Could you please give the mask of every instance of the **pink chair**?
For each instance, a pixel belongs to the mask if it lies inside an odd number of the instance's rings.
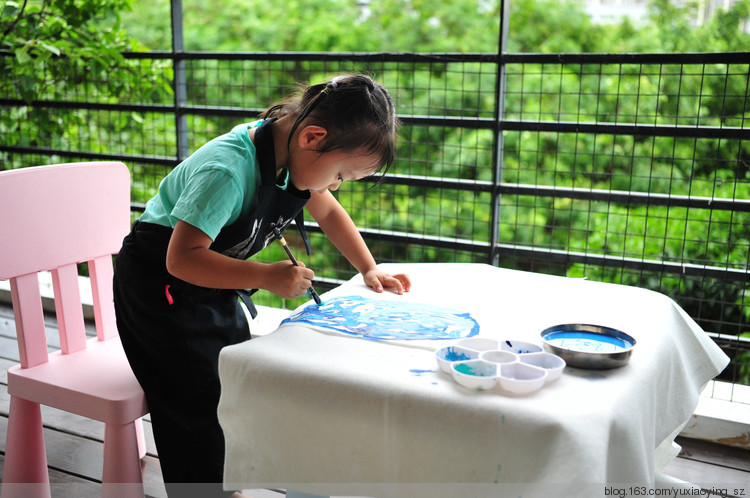
[[[8,389],[10,401],[2,496],[51,496],[40,408],[42,404],[105,422],[102,496],[143,496],[141,462],[145,449],[141,417],[148,412],[144,395],[125,357],[116,327],[112,293],[112,255],[118,252],[130,225],[130,177],[126,165],[115,162],[93,162],[35,167],[0,171],[0,280],[10,279],[21,364],[8,370]],[[41,298],[37,273],[51,269],[61,350],[48,354]],[[97,338],[86,339],[77,268],[79,262],[88,262],[92,292]]]

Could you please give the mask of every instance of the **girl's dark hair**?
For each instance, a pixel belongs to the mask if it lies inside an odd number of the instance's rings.
[[[394,161],[398,122],[393,101],[387,90],[381,85],[365,75],[341,75],[327,82],[306,87],[291,97],[272,106],[261,114],[261,118],[296,116],[288,137],[287,146],[291,143],[293,134],[304,120],[308,120],[307,124],[321,126],[328,131],[317,152],[323,153],[335,150],[353,152],[362,148],[368,152],[379,157],[379,170],[384,166],[383,175],[387,172]]]

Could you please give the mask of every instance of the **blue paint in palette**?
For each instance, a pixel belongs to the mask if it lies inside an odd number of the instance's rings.
[[[343,296],[327,300],[320,306],[311,304],[283,321],[282,324],[307,324],[320,328],[355,336],[379,341],[396,340],[449,340],[469,337],[479,334],[479,324],[470,314],[427,304],[402,301],[373,300],[358,296]]]
[[[477,369],[471,365],[462,363],[455,366],[455,370],[461,373],[463,373],[469,375],[481,375],[481,373],[477,371]]]
[[[456,351],[452,348],[446,353],[444,359],[447,361],[462,361],[476,358],[463,353]]]

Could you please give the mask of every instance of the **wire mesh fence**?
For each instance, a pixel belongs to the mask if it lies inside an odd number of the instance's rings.
[[[341,73],[366,72],[385,85],[393,94],[402,123],[396,164],[379,186],[373,178],[343,185],[336,195],[363,233],[378,262],[486,262],[507,267],[644,287],[672,296],[734,359],[722,377],[738,384],[750,384],[750,97],[750,54],[478,54],[142,53],[127,55],[134,71],[147,67],[169,82],[180,72],[184,92],[166,90],[156,82],[114,101],[108,97],[105,81],[82,78],[74,92],[64,94],[52,87],[34,103],[23,102],[6,87],[0,98],[0,113],[16,117],[16,126],[4,131],[0,152],[3,169],[88,159],[120,159],[131,167],[135,214],[155,192],[162,177],[179,161],[181,140],[190,152],[242,121],[253,121],[260,111],[294,90],[299,82],[319,82]],[[355,272],[308,219],[314,253],[307,259],[324,285],[333,286]],[[284,258],[279,249],[270,248],[259,255],[264,262]],[[280,305],[271,295],[258,294],[261,304]],[[292,233],[289,242],[304,250]]]

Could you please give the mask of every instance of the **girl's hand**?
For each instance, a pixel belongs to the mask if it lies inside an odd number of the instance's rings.
[[[393,290],[395,292],[400,295],[410,290],[411,282],[407,274],[401,274],[391,275],[376,268],[370,270],[363,274],[364,281],[367,286],[379,293],[383,292],[384,288]]]
[[[275,294],[283,298],[297,298],[303,296],[312,284],[312,280],[314,277],[314,272],[304,266],[304,263],[300,262],[298,267],[287,261],[281,261],[268,265],[270,279],[266,289]]]

